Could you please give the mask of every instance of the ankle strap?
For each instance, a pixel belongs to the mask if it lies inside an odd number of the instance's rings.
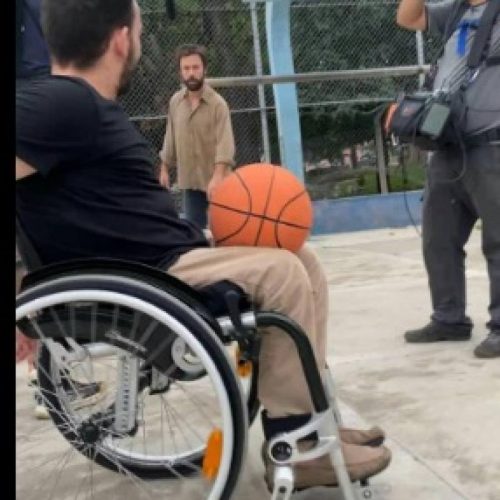
[[[283,417],[272,418],[268,417],[267,410],[262,410],[261,414],[261,418],[263,430],[266,441],[268,441],[278,434],[292,431],[306,424],[311,418],[311,414],[303,414],[291,415]],[[304,440],[318,440],[317,432],[314,432],[304,438]]]

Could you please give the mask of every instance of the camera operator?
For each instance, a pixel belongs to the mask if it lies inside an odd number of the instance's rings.
[[[457,97],[459,121],[455,108],[454,125],[459,131],[457,144],[442,147],[430,155],[423,203],[423,253],[429,280],[433,311],[430,322],[422,328],[405,332],[405,340],[410,343],[452,340],[467,340],[471,338],[472,321],[466,314],[465,254],[464,247],[477,220],[482,220],[482,248],[486,258],[490,283],[489,334],[473,351],[478,358],[500,357],[500,16],[492,17],[493,25],[488,31],[489,40],[481,56],[481,64],[472,72],[468,64],[468,57],[483,14],[489,5],[500,0],[447,0],[428,4],[421,0],[401,0],[397,13],[397,25],[412,30],[426,30],[443,40],[443,50],[435,71],[431,73],[431,88],[435,93],[442,92]],[[494,9],[490,6],[488,16]]]

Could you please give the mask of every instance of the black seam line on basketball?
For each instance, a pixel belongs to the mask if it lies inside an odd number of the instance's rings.
[[[267,213],[267,210],[269,205],[270,195],[272,191],[273,183],[274,185],[275,171],[273,166],[272,170],[271,177],[269,184],[267,195],[265,203],[263,210],[263,215],[260,222],[259,226],[257,230],[256,237],[254,242],[254,246],[257,246],[261,235],[263,226],[266,220],[265,218]]]
[[[216,241],[216,243],[221,243],[231,238],[240,232],[245,226],[249,222],[251,211],[250,213],[246,212],[240,212],[247,215],[247,216],[242,225],[238,228],[232,233]],[[250,211],[252,208],[252,198],[250,194],[250,191],[243,181],[239,173],[235,171],[236,176],[240,182],[242,186],[247,193],[250,207]],[[216,203],[211,203],[212,205],[217,206],[221,208],[230,208]]]
[[[257,246],[259,241],[263,226],[265,222],[264,216],[266,218],[267,210],[269,206],[270,197],[274,183],[275,177],[275,168],[278,168],[273,166],[272,170],[272,174],[268,190],[267,197],[263,212],[263,217],[259,226],[254,244],[254,246]]]
[[[253,217],[262,218],[268,221],[276,223],[277,222],[284,225],[296,228],[303,229],[310,229],[309,227],[277,219],[271,217],[253,213],[238,209],[225,205],[217,203],[210,202],[212,205],[232,211],[243,215],[247,215],[249,217]],[[228,238],[225,236],[224,240]]]
[[[291,199],[283,206],[281,210],[278,214],[278,219],[275,223],[274,225],[275,239],[279,247],[281,248],[282,246],[280,242],[279,236],[278,234],[279,224],[287,224],[279,220],[284,211],[291,203],[299,198],[303,195],[307,193],[305,188],[302,192],[298,193],[295,197]],[[301,226],[299,226],[303,228],[305,227]],[[304,229],[308,229],[310,228],[306,228]]]

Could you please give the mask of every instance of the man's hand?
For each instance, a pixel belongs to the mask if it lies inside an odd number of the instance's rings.
[[[160,168],[159,181],[160,185],[167,189],[170,187],[168,168],[168,167],[165,163],[161,163]]]
[[[227,168],[225,164],[217,164],[215,167],[213,176],[209,182],[207,188],[207,196],[208,200],[210,200],[214,192],[220,184],[229,173]]]
[[[16,156],[16,180],[18,180],[22,179],[27,176],[35,174],[37,171],[30,165]]]

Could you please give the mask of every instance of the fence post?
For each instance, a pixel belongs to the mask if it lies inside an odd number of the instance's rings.
[[[264,90],[264,86],[260,83],[257,87],[260,112],[263,150],[263,158],[265,162],[270,163],[271,159],[270,152],[270,145],[268,127],[267,113]],[[261,49],[256,6],[256,2],[252,1],[250,4],[251,19],[254,49],[256,76],[262,76],[263,74]]]
[[[425,61],[424,50],[424,45],[422,31],[416,31],[416,41],[417,57],[417,61],[419,66],[423,66]],[[423,85],[425,80],[425,76],[422,72],[419,75],[419,85],[420,89]]]
[[[389,190],[388,188],[387,175],[387,167],[385,159],[384,145],[384,141],[382,127],[382,117],[385,111],[386,110],[380,110],[375,116],[374,120],[376,153],[378,174],[381,194],[388,194]]]

